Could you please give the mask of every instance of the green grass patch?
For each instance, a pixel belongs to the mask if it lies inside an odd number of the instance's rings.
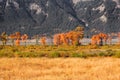
[[[73,58],[77,57],[80,58],[95,57],[112,57],[114,56],[120,58],[120,50],[118,45],[114,45],[110,46],[106,45],[105,46],[101,46],[93,45],[95,46],[90,45],[86,46],[47,46],[33,45],[29,45],[27,46],[0,46],[0,57],[47,57],[51,58],[66,57],[64,58],[71,57],[75,57]]]

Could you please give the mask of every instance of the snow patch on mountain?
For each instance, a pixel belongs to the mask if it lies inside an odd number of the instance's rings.
[[[19,4],[15,1],[13,1],[13,3],[17,10],[18,8],[19,10]]]
[[[49,6],[49,1],[47,1],[46,6]]]
[[[36,10],[36,14],[40,14],[42,11],[40,7],[40,6],[35,3],[31,3],[30,6],[30,10]]]
[[[71,21],[75,20],[74,19],[74,18],[70,16],[67,18]]]
[[[10,6],[9,5],[9,1],[7,0],[6,3],[6,7]]]
[[[100,17],[100,20],[105,23],[107,22],[107,17],[104,15]]]
[[[96,10],[100,10],[100,12],[104,11],[105,9],[105,5],[103,4],[99,6],[99,7],[91,9],[94,11]]]
[[[73,3],[76,4],[79,2],[84,1],[93,1],[91,0],[73,0]]]
[[[18,8],[19,10],[19,3],[17,3],[17,2],[13,0],[14,1],[8,0],[6,2],[6,7],[9,7],[10,5],[11,2],[17,10]]]

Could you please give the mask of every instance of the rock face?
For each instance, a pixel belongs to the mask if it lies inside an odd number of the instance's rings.
[[[37,34],[51,34],[61,32],[65,32],[75,28],[78,25],[84,26],[86,35],[90,35],[99,32],[104,32],[108,33],[112,32],[116,32],[120,31],[119,24],[120,26],[120,0],[0,0],[0,33],[4,31],[5,31],[9,34],[14,32],[19,31],[22,33],[26,33],[30,35],[31,36]]]

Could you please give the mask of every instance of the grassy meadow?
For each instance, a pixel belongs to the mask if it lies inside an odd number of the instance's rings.
[[[26,46],[0,46],[0,80],[120,80],[120,45],[109,45],[99,46],[95,45],[79,46],[48,46],[32,45],[28,45]]]
[[[50,58],[52,59],[44,58],[1,58],[0,61],[0,80],[120,80],[120,59],[118,58],[103,57],[101,58],[90,58],[86,59],[80,58]]]

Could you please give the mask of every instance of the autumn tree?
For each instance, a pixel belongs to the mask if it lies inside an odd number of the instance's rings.
[[[17,40],[18,38],[18,41],[21,37],[21,33],[20,32],[16,32],[15,35]]]
[[[104,34],[103,39],[105,43],[106,44],[107,44],[108,36],[107,34]]]
[[[14,33],[9,35],[9,39],[11,40],[13,47],[14,45],[14,40],[16,39],[16,35]]]
[[[6,32],[3,32],[0,37],[3,45],[6,45],[7,40],[7,36]]]
[[[40,42],[43,43],[41,44],[45,46],[46,44],[46,37],[42,37],[40,40]]]
[[[71,42],[72,45],[80,45],[80,43],[81,45],[80,40],[83,39],[84,35],[84,28],[82,27],[78,27],[80,26],[76,27],[76,29],[72,31],[70,31],[67,33],[67,37],[68,37],[70,42]]]
[[[61,33],[60,36],[60,43],[63,45],[68,45],[69,43],[68,44],[68,39],[66,33]]]
[[[74,37],[76,41],[76,45],[80,45],[81,44],[80,40],[83,39],[84,35],[84,28],[79,26],[77,27],[76,27],[74,31],[75,31],[74,36]]]
[[[102,46],[104,41],[106,43],[108,38],[107,34],[103,33],[100,33],[98,34],[100,39],[99,45]]]
[[[70,32],[66,33],[66,37],[68,38],[68,43],[73,45],[74,43],[73,44],[74,38],[73,39],[74,33],[74,31],[68,31]]]
[[[22,41],[25,43],[26,46],[26,42],[28,38],[28,36],[29,35],[25,34],[21,36]]]
[[[84,28],[83,27],[79,27],[79,25],[76,29],[68,32],[67,33],[55,34],[54,37],[53,41],[55,45],[70,45],[68,44],[76,45],[80,45],[81,43],[80,42],[80,38],[81,40],[84,36]]]
[[[106,43],[108,38],[107,34],[102,33],[98,33],[100,34],[94,35],[92,36],[91,40],[91,44],[95,44],[93,45],[97,44],[101,46],[103,45],[103,43],[104,41],[106,45]]]
[[[54,45],[60,45],[61,43],[60,38],[60,34],[55,34],[53,38],[53,41]]]
[[[20,43],[21,33],[19,32],[15,32],[16,40],[15,42],[17,47],[18,45],[19,47]]]
[[[80,35],[76,34],[78,33],[74,31],[70,31],[70,33],[69,31],[67,35],[71,44],[74,45],[78,44],[79,42],[78,36]]]
[[[118,35],[118,42],[120,45],[120,33],[119,31],[117,37]]]
[[[15,45],[18,46],[20,45],[20,40],[18,38],[15,42]]]
[[[84,36],[84,28],[79,26],[75,28],[75,33],[76,31],[79,35],[79,37],[81,40]]]
[[[91,44],[93,45],[97,45],[97,35],[93,35],[91,39]]]

